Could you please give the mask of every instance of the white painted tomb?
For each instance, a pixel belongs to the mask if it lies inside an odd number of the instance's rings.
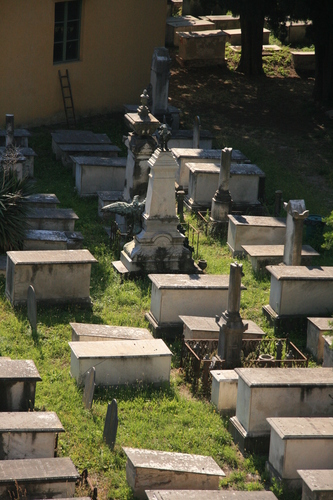
[[[291,50],[290,52],[292,57],[292,61],[294,66],[295,71],[315,71],[315,51],[303,51]]]
[[[333,336],[331,335],[324,335],[323,337],[324,341],[323,360],[323,367],[333,367]]]
[[[135,497],[142,499],[146,499],[145,490],[150,489],[166,489],[185,490],[190,488],[200,490],[218,490],[220,479],[226,475],[211,457],[181,453],[167,452],[123,447],[123,450],[127,456],[126,473],[127,482],[134,492]]]
[[[61,144],[58,146],[61,153],[61,158],[62,164],[66,167],[72,168],[74,165],[71,157],[83,156],[104,157],[110,158],[111,157],[117,157],[121,150],[117,146],[110,144]],[[75,172],[72,173],[75,175]]]
[[[72,330],[72,341],[83,341],[87,342],[94,341],[108,341],[131,340],[136,340],[153,339],[151,333],[145,328],[140,328],[120,326],[113,326],[96,324],[76,323],[70,323]]]
[[[232,29],[226,29],[224,30],[227,35],[227,42],[228,42],[232,45],[241,45],[241,29],[239,28],[236,28]],[[269,44],[269,40],[270,30],[263,28],[263,40],[262,44],[264,45],[268,45]]]
[[[265,266],[270,265],[275,265],[279,264],[283,262],[284,250],[284,245],[254,245],[242,245],[242,248],[247,256],[249,261],[251,262],[252,267],[255,272],[265,269]],[[321,255],[310,246],[308,245],[303,245],[302,248],[301,258],[302,260],[302,265],[309,265],[312,258]]]
[[[177,47],[179,46],[179,39],[178,32],[184,32],[201,31],[213,29],[215,28],[214,23],[207,20],[199,19],[195,17],[188,15],[189,16],[168,17],[166,21],[166,45],[173,45]]]
[[[244,254],[243,245],[284,245],[286,230],[286,223],[284,218],[262,216],[234,215],[228,215],[229,221],[227,243],[230,250],[233,256]]]
[[[211,398],[211,403],[213,403],[221,414],[227,416],[231,416],[235,415],[236,411],[238,381],[238,374],[233,370],[211,370],[212,381]]]
[[[65,431],[55,412],[0,412],[0,460],[32,459],[33,458],[50,458],[54,457],[55,447],[55,439],[57,434]]]
[[[328,469],[314,469],[298,470],[297,473],[301,477],[302,481],[302,500],[330,500],[333,496],[333,478],[332,469]]]
[[[75,483],[80,477],[80,476],[71,459],[67,458],[22,459],[18,460],[4,460],[0,461],[0,498],[9,500],[12,496],[17,494],[17,487],[29,499],[44,498],[50,497],[55,498],[73,497],[75,493]]]
[[[169,382],[170,377],[171,359],[172,353],[161,339],[147,339],[143,340],[120,340],[116,342],[103,341],[93,342],[68,342],[71,349],[71,374],[76,380],[79,385],[83,384],[86,373],[91,367],[95,367],[96,373],[96,377],[95,381],[96,385],[118,385],[144,383],[147,384],[160,384],[164,382]]]
[[[269,306],[264,306],[265,310],[273,317],[290,316],[326,316],[333,312],[333,267],[283,266],[267,266],[267,270],[271,275],[271,282]]]
[[[213,491],[211,490],[146,490],[146,493],[148,500],[276,500],[276,496],[270,491],[246,491],[224,490]]]
[[[291,488],[301,488],[301,479],[297,472],[297,469],[319,469],[328,468],[333,469],[333,418],[308,418],[268,418],[267,420],[271,428],[271,433],[268,463],[266,465],[271,475],[282,481]]]
[[[150,311],[145,315],[154,330],[159,331],[161,330],[182,333],[183,323],[178,316],[204,316],[202,317],[221,315],[221,312],[226,309],[228,297],[229,279],[229,275],[169,274],[151,274],[147,276],[152,282],[151,300]],[[242,286],[243,290],[247,288]]]
[[[242,449],[249,449],[253,446],[262,446],[268,450],[268,445],[270,433],[270,428],[266,419],[270,417],[333,417],[333,407],[330,396],[333,388],[333,370],[329,368],[271,368],[267,369],[249,368],[236,368],[235,372],[239,375],[237,397],[236,416],[230,419],[230,431]]]
[[[324,353],[324,344],[325,342],[323,336],[326,334],[333,335],[333,323],[331,326],[332,318],[330,317],[307,317],[307,341],[306,346],[307,350],[311,353],[318,362],[322,362]]]
[[[179,44],[179,52],[176,58],[177,62],[182,66],[203,66],[216,64],[221,65],[225,65],[225,44],[227,36],[222,30],[216,29],[211,30],[193,31],[188,33],[184,32],[178,32]]]
[[[36,208],[29,212],[26,217],[28,224],[29,229],[43,230],[64,231],[74,231],[75,223],[79,218],[72,209],[58,208],[55,209],[51,208]]]
[[[0,412],[14,412],[27,411],[33,409],[35,400],[36,383],[42,380],[36,367],[32,360],[13,360],[0,357]]]
[[[126,158],[110,158],[85,156],[75,157],[71,156],[71,159],[75,165],[75,182],[77,191],[79,196],[86,196],[97,195],[97,192],[103,190],[123,191],[125,180]]]
[[[59,303],[73,303],[90,304],[90,285],[91,265],[97,261],[88,250],[47,250],[45,251],[15,251],[7,252],[6,291],[6,296],[14,306],[26,303],[27,299],[27,293],[29,285],[34,285],[37,301],[54,304]]]
[[[178,316],[183,323],[183,333],[185,340],[190,339],[198,339],[202,340],[209,339],[218,339],[219,337],[220,328],[217,323],[215,317],[185,316]],[[256,323],[251,320],[243,320],[248,324],[248,329],[244,332],[243,337],[245,339],[260,339],[266,334]]]

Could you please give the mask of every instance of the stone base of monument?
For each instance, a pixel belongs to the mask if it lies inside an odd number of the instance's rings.
[[[322,362],[324,354],[324,345],[325,341],[323,336],[333,334],[333,325],[329,324],[332,322],[332,318],[327,318],[307,317],[307,339],[306,348],[313,356],[318,362]]]
[[[302,480],[302,500],[330,500],[333,496],[333,478],[332,469],[328,469],[315,469],[299,470],[297,471]]]
[[[316,468],[321,469],[325,467],[333,469],[333,418],[315,418],[268,418],[267,420],[271,428],[271,433],[269,454],[269,458],[266,464],[271,476],[276,478],[290,488],[301,489],[301,479],[297,472],[298,469],[311,469]]]
[[[83,341],[87,342],[92,341],[101,341],[136,340],[152,339],[151,333],[145,328],[139,328],[120,326],[101,325],[97,324],[74,323],[70,323],[72,330],[72,341]]]
[[[207,490],[146,490],[145,492],[148,500],[201,500],[205,499],[214,500],[276,500],[276,496],[272,492],[266,491],[246,491],[224,490],[215,491]]]
[[[75,483],[81,477],[70,458],[45,458],[43,459],[5,460],[1,462],[0,475],[0,498],[6,499],[12,498],[17,495],[28,498],[45,498],[48,496],[52,498],[56,498],[73,497],[75,493]]]
[[[13,360],[0,357],[0,391],[1,395],[0,402],[0,412],[18,412],[31,410],[34,408],[36,384],[41,378],[33,361],[31,360]]]
[[[100,385],[113,386],[131,384],[160,384],[164,382],[169,382],[170,378],[171,359],[172,353],[161,339],[143,340],[120,340],[116,342],[103,341],[95,342],[69,342],[71,350],[71,374],[76,380],[79,385],[83,384],[86,373],[91,367],[95,367],[96,373],[95,384]]]
[[[146,499],[145,490],[152,489],[167,489],[184,490],[189,488],[199,490],[218,490],[220,479],[226,475],[211,457],[196,455],[130,448],[123,447],[123,450],[127,456],[126,473],[127,482],[134,492],[135,497],[141,499]]]
[[[211,398],[211,403],[213,403],[221,414],[225,416],[231,416],[235,415],[236,411],[238,380],[238,374],[233,370],[211,370],[212,381]]]

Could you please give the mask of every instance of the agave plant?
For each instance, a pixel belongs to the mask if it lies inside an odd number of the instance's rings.
[[[24,197],[29,193],[29,184],[27,179],[19,180],[16,175],[14,167],[20,154],[19,149],[11,146],[5,151],[0,164],[0,254],[10,250],[18,250],[22,248],[25,231],[27,227],[26,212],[27,214],[27,205],[24,201]]]

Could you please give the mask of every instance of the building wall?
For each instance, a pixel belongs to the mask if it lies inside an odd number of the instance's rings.
[[[166,0],[82,0],[81,36],[80,41],[80,61],[53,65],[54,11],[55,0],[0,0],[1,13],[0,90],[0,127],[5,123],[5,113],[13,113],[15,117],[15,125],[33,125],[63,121],[65,117],[58,74],[58,70],[69,70],[76,115],[82,116],[116,110],[120,110],[124,103],[138,103],[141,92],[150,81],[150,66],[154,47],[164,46],[166,13]]]

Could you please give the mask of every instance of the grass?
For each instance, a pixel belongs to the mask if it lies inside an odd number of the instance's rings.
[[[280,499],[300,498],[282,489],[276,482],[270,485],[264,469],[265,458],[254,455],[242,456],[234,445],[228,432],[228,419],[222,418],[208,401],[191,393],[179,368],[179,343],[170,346],[173,352],[171,385],[157,389],[152,387],[98,388],[91,411],[84,410],[81,390],[70,376],[70,350],[67,342],[71,339],[70,321],[143,327],[148,325],[143,314],[150,309],[150,281],[146,278],[122,282],[112,269],[113,256],[103,225],[97,214],[97,199],[82,200],[76,195],[72,174],[53,159],[49,127],[42,127],[32,131],[31,145],[38,155],[35,165],[36,192],[55,193],[61,201],[61,207],[72,207],[79,217],[76,227],[85,236],[85,245],[99,261],[92,269],[91,286],[92,310],[84,310],[74,306],[47,308],[38,307],[38,326],[36,335],[32,335],[25,308],[13,309],[5,297],[5,279],[0,277],[0,355],[15,358],[33,359],[43,379],[37,386],[36,410],[56,411],[66,431],[59,439],[60,455],[71,457],[80,472],[86,467],[99,492],[99,498],[132,499],[133,495],[126,483],[125,460],[122,445],[211,455],[227,474],[221,483],[221,488],[255,490],[271,488]],[[215,134],[215,147],[231,146],[240,150],[266,173],[266,205],[268,212],[273,213],[275,190],[282,189],[284,199],[303,198],[311,212],[328,216],[332,209],[333,178],[332,169],[332,124],[325,118],[324,110],[311,100],[312,79],[299,79],[292,71],[287,51],[283,49],[266,60],[267,68],[265,77],[249,81],[235,71],[236,59],[230,62],[228,68],[190,70],[173,67],[170,88],[171,103],[182,109],[182,126],[189,127],[198,113],[203,127],[209,129]],[[241,260],[244,272],[243,284],[248,288],[242,293],[241,313],[244,318],[255,320],[271,338],[275,334],[263,317],[261,307],[269,301],[270,280],[267,276],[254,273],[247,260]],[[227,274],[232,261],[224,238],[214,239],[201,233],[198,258],[207,259],[207,273]],[[121,115],[107,115],[81,121],[78,128],[106,133],[126,154],[121,138],[126,131]],[[103,428],[108,402],[114,398],[118,401],[119,425],[116,446],[112,453],[103,442]],[[291,339],[304,351],[305,336],[303,331],[289,331]],[[332,251],[322,251],[316,263],[323,265],[333,265]],[[195,226],[198,222],[187,214],[188,220]],[[77,494],[84,494],[86,490],[79,488]]]

